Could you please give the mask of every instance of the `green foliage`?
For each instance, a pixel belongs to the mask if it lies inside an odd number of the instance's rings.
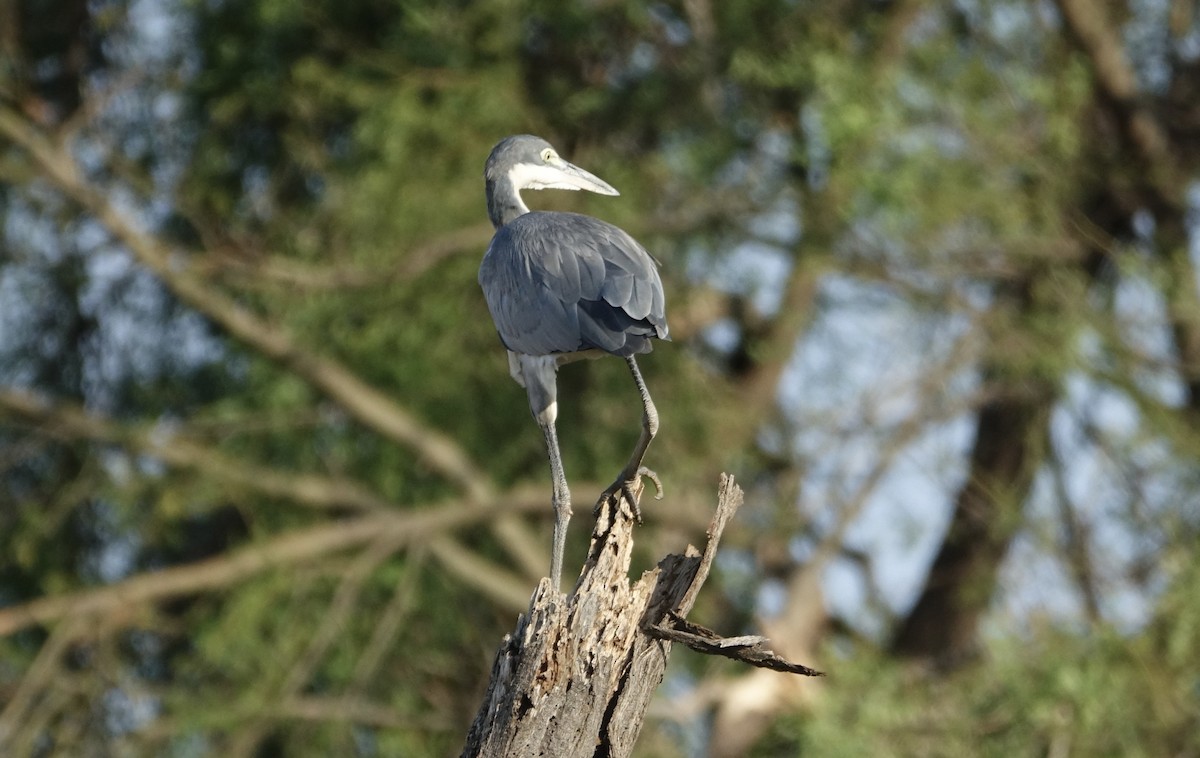
[[[735,462],[755,501],[742,536],[744,572],[707,603],[734,622],[752,625],[758,579],[797,571],[797,545],[829,528],[827,504],[806,502],[807,475],[834,476],[823,454],[864,429],[806,429],[775,402],[810,313],[821,310],[828,280],[886,289],[898,318],[971,330],[966,359],[927,382],[930,429],[973,411],[946,387],[977,372],[987,387],[1058,390],[1069,377],[1097,370],[1093,352],[1111,351],[1126,388],[1141,380],[1097,302],[1112,294],[1079,249],[1102,236],[1079,221],[1096,206],[1100,172],[1118,171],[1122,223],[1141,209],[1129,168],[1109,166],[1090,69],[1019,3],[932,4],[898,34],[894,3],[730,2],[691,3],[381,0],[193,0],[162,4],[183,21],[157,66],[135,47],[139,4],[92,3],[93,23],[66,30],[66,17],[30,1],[24,63],[0,63],[0,105],[79,133],[84,177],[141,212],[136,221],[177,251],[171,263],[293,342],[300,356],[333,360],[463,449],[493,489],[547,484],[543,441],[509,369],[474,278],[488,235],[484,205],[481,163],[498,136],[534,131],[622,190],[619,199],[531,192],[530,206],[592,212],[630,229],[662,263],[672,317],[686,332],[642,362],[664,424],[652,450],[671,498],[646,510],[672,549],[698,538],[705,518],[673,507],[709,499],[715,474]],[[104,431],[0,412],[0,607],[211,559],[354,518],[341,508],[314,509],[200,465],[168,463],[153,446],[179,439],[252,472],[346,482],[411,512],[463,499],[464,492],[410,449],[376,432],[295,370],[295,364],[236,340],[130,265],[101,225],[57,190],[22,150],[0,143],[1,293],[27,304],[0,335],[0,389],[29,386],[93,415]],[[358,545],[204,591],[114,612],[116,629],[88,630],[68,645],[69,677],[51,678],[31,707],[65,719],[62,698],[103,703],[116,691],[155,702],[153,728],[116,730],[100,711],[74,731],[32,722],[30,740],[71,755],[70,733],[129,755],[213,755],[259,730],[259,755],[445,755],[457,749],[512,609],[465,581],[423,540],[396,548]],[[1187,518],[1156,513],[1129,533],[1161,546],[1172,581],[1143,630],[1123,635],[1103,627],[1037,628],[1023,640],[995,639],[986,658],[946,675],[917,671],[881,652],[835,657],[811,712],[782,718],[756,754],[903,755],[1186,754],[1198,751],[1199,578]],[[560,437],[570,481],[607,484],[635,439],[639,413],[624,365],[608,360],[567,365],[560,374]],[[1195,470],[1178,406],[1143,402],[1149,428],[1117,454],[1127,471]],[[58,627],[51,624],[0,641],[0,692],[17,692]],[[783,306],[761,314],[741,286],[744,245],[778,255]],[[451,535],[499,573],[525,570],[486,523]],[[1179,273],[1130,254],[1123,275],[1169,293]],[[1010,502],[991,527],[1017,530],[1029,492],[1021,482],[992,488]],[[855,368],[833,343],[829,384],[802,388],[807,396],[835,395]],[[591,490],[578,486],[570,551],[581,553]],[[1029,26],[1006,37],[972,12],[1006,12]],[[336,712],[342,696],[385,708],[391,720]],[[672,731],[649,729],[645,749],[670,755]],[[1107,229],[1098,249],[1114,256],[1132,238]],[[524,524],[548,546],[549,506]],[[983,604],[996,590],[992,576],[966,589]],[[1181,476],[1173,500],[1188,506],[1195,476]],[[334,712],[310,718],[290,700],[304,698]],[[1041,451],[1046,424],[1033,439],[1000,442]],[[1169,466],[1141,462],[1161,447],[1173,451]],[[860,450],[847,470],[882,464]],[[820,514],[801,530],[797,502]],[[879,391],[906,406],[905,385]],[[780,215],[804,231],[777,235]],[[735,347],[708,338],[725,327]],[[336,628],[320,650],[318,629]]]
[[[838,660],[836,672],[811,712],[781,721],[770,736],[755,748],[754,755],[815,754],[834,756],[879,755],[908,756],[1028,756],[1052,754],[1146,756],[1187,755],[1200,749],[1200,701],[1197,697],[1200,643],[1194,622],[1200,607],[1194,592],[1174,592],[1173,616],[1161,618],[1152,628],[1129,636],[1103,627],[1085,635],[1043,628],[1030,632],[1028,639],[999,641],[991,645],[985,658],[944,676],[887,657],[862,653]],[[1184,643],[1167,656],[1160,640],[1163,636]],[[1194,585],[1180,580],[1178,587]]]

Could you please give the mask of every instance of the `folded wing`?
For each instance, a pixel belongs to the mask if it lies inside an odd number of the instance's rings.
[[[568,213],[530,212],[499,228],[482,262],[478,278],[502,341],[512,351],[536,356],[596,349],[623,356],[650,351],[652,338],[668,339],[663,289],[655,262],[635,240],[618,227],[588,216]]]

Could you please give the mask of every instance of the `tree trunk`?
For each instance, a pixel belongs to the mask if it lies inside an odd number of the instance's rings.
[[[722,638],[684,620],[706,578],[725,525],[742,502],[742,493],[730,477],[722,476],[716,510],[703,553],[690,545],[683,555],[669,555],[632,585],[628,579],[634,522],[629,503],[622,499],[615,509],[606,505],[598,516],[587,561],[574,591],[565,597],[543,579],[531,599],[530,606],[498,650],[487,692],[466,740],[462,756],[562,757],[583,756],[628,757],[641,730],[650,699],[663,677],[673,638],[705,653],[725,655],[757,666],[810,675],[819,673],[781,660],[763,646],[761,637]]]
[[[893,641],[893,651],[901,655],[933,659],[949,665],[973,653],[980,619],[990,605],[1000,567],[1012,541],[1022,523],[1021,514],[1036,472],[1044,458],[1048,424],[1056,393],[1054,386],[1034,369],[1014,363],[1014,356],[1001,353],[993,357],[984,372],[984,383],[992,396],[981,407],[966,480],[957,496],[949,530],[932,565],[920,597],[900,626]],[[1000,291],[996,309],[1012,308],[1019,316],[1013,323],[1023,329],[1054,317],[1058,303],[1041,301],[1035,293],[1035,275]],[[1034,350],[1061,349],[1051,345],[1040,344]],[[1003,333],[1012,328],[1005,324],[1000,327]]]
[[[899,654],[953,662],[973,652],[980,618],[990,604],[999,568],[1021,523],[1020,514],[1039,462],[1052,400],[1048,397],[1014,397],[994,399],[982,408],[972,453],[968,479],[958,494],[949,530],[933,563],[921,596],[899,629],[892,648]]]

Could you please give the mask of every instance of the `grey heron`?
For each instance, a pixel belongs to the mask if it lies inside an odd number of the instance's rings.
[[[641,466],[647,449],[658,428],[658,415],[634,356],[652,350],[652,339],[668,339],[664,293],[655,262],[641,245],[617,226],[577,213],[529,211],[519,192],[524,189],[586,190],[603,195],[619,195],[618,191],[594,175],[562,159],[548,142],[532,135],[516,135],[498,142],[487,160],[484,173],[489,216],[496,230],[482,261],[478,278],[502,343],[507,348],[511,376],[527,390],[531,412],[544,433],[550,463],[555,520],[550,578],[553,590],[558,591],[571,505],[556,432],[557,402],[556,374],[559,366],[582,357],[610,354],[625,358],[640,395],[643,409],[641,433],[628,463],[599,499],[596,508],[622,490],[641,520],[630,487],[643,475],[653,478],[660,498],[662,489],[654,473]]]

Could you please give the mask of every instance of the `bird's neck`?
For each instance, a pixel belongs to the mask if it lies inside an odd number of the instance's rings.
[[[498,179],[488,179],[486,183],[489,216],[493,224],[497,229],[510,222],[522,215],[529,212],[529,208],[525,205],[516,187],[508,177],[503,177]]]

